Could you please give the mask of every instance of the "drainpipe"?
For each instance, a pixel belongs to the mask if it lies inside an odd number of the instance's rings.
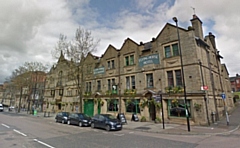
[[[123,112],[122,111],[122,104],[121,93],[121,89],[120,85],[121,87],[120,83],[121,85],[120,80],[120,50],[118,53],[118,88],[119,102],[119,113]]]
[[[208,125],[210,125],[209,117],[208,110],[207,98],[207,94],[205,88],[204,91],[204,100],[206,109],[206,113]],[[202,63],[199,59],[199,61],[201,75],[203,88],[205,85],[203,75],[202,67]]]
[[[215,91],[215,85],[213,77],[213,73],[210,62],[210,57],[209,52],[207,52],[207,56],[208,64],[210,71],[209,70],[210,76],[210,80],[211,82],[213,95],[215,108],[216,114],[216,121],[219,121],[219,116],[218,112],[217,103]]]

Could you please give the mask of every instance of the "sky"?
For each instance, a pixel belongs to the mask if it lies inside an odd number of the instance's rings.
[[[203,23],[204,36],[211,32],[215,35],[217,47],[223,57],[222,62],[226,64],[230,76],[234,76],[240,72],[240,45],[238,42],[240,38],[240,8],[240,1],[236,0],[168,0],[0,0],[0,70],[0,83],[3,83],[7,77],[11,76],[12,71],[27,62],[40,62],[51,66],[58,61],[53,58],[51,53],[59,39],[59,35],[63,34],[67,36],[67,40],[73,40],[77,28],[80,27],[91,31],[94,38],[101,40],[96,52],[92,54],[100,57],[111,43],[115,48],[120,49],[125,39],[130,38],[137,43],[151,41],[152,38],[157,36],[167,22],[175,25],[172,18],[177,16],[179,23],[179,27],[186,28],[191,25],[190,20],[194,13],[200,18]]]

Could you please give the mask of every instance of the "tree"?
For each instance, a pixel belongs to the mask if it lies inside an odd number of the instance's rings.
[[[34,98],[35,96],[37,83],[39,87],[45,84],[42,84],[44,81],[48,67],[47,65],[44,65],[40,62],[26,62],[21,66],[20,66],[12,72],[12,74],[10,77],[11,82],[13,82],[14,87],[15,85],[16,92],[19,92],[20,90],[20,100],[18,105],[19,107],[18,113],[20,111],[22,95],[24,89],[28,91],[28,111],[30,107],[31,94],[32,96],[34,92]],[[42,90],[40,91],[45,91],[43,90]],[[17,95],[16,93],[15,96]],[[41,82],[41,85],[40,84]]]
[[[76,29],[75,38],[75,39],[71,41],[67,41],[67,36],[60,34],[59,39],[53,51],[52,52],[52,57],[56,59],[58,59],[60,55],[61,51],[65,55],[68,60],[72,60],[75,62],[80,62],[83,54],[84,58],[89,52],[91,53],[96,51],[97,47],[100,42],[100,40],[95,40],[93,36],[92,35],[91,31],[85,29],[81,27],[80,27]]]
[[[67,36],[63,35],[65,34],[60,34],[59,39],[59,40],[55,46],[54,50],[51,51],[52,56],[54,59],[58,59],[60,56],[61,50],[64,54],[67,53],[67,51],[69,44],[67,40]]]
[[[61,53],[65,56],[65,58],[74,62],[75,62],[76,66],[69,71],[72,73],[74,84],[75,85],[77,90],[78,90],[79,100],[79,111],[81,112],[83,111],[82,106],[83,105],[82,100],[82,91],[84,86],[83,81],[83,75],[84,71],[83,64],[84,59],[87,55],[89,53],[95,52],[100,41],[99,39],[97,40],[96,41],[92,35],[91,31],[85,29],[81,27],[80,27],[76,29],[75,38],[75,39],[69,42],[65,39],[67,39],[66,35],[60,34],[59,40],[52,53],[54,58],[59,58]]]

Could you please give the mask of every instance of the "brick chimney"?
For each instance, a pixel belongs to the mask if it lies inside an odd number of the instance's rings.
[[[210,32],[209,31],[209,36],[210,42],[211,42],[214,49],[216,49],[216,47],[215,36]]]
[[[192,26],[194,30],[195,36],[198,37],[203,40],[203,34],[202,25],[202,21],[194,14],[192,19],[190,20],[192,24]]]

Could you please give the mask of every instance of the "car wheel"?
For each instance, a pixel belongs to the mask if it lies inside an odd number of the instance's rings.
[[[56,120],[55,118],[55,122],[58,122],[57,118]]]
[[[63,119],[62,122],[63,125],[65,123]]]
[[[71,123],[69,119],[67,122],[68,125],[71,125]]]
[[[110,126],[108,125],[106,125],[106,130],[109,131],[110,131]]]
[[[91,123],[91,128],[95,128],[94,123]]]
[[[82,122],[79,122],[79,127],[82,127]]]

